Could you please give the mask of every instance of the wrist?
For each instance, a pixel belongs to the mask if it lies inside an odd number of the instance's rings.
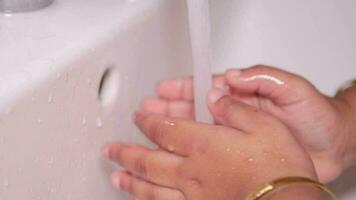
[[[285,178],[276,179],[266,184],[265,185],[249,195],[245,200],[282,200],[286,199],[293,200],[297,200],[301,199],[306,200],[324,200],[325,198],[330,199],[337,199],[336,195],[328,188],[323,184],[313,179],[302,177],[283,177]]]
[[[344,154],[343,161],[344,169],[352,166],[356,164],[356,86],[354,86],[338,92],[334,99],[339,104],[338,109],[341,116],[344,122],[343,126],[344,134],[346,135],[345,140],[346,138],[346,144],[344,148],[345,153]]]
[[[322,191],[316,187],[309,185],[290,185],[283,189],[275,191],[260,199],[263,200],[287,200],[285,199],[292,200],[301,200],[299,199],[308,200],[323,200],[324,195]]]

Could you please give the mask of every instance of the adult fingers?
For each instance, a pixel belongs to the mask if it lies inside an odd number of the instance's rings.
[[[278,105],[289,105],[297,102],[314,93],[315,89],[313,85],[303,78],[294,74],[275,68],[270,67],[266,66],[259,65],[253,67],[240,70],[235,69],[231,69],[226,71],[225,76],[227,82],[231,88],[235,93],[243,93],[256,94],[268,98]]]
[[[184,78],[175,79],[169,80],[164,80],[160,82],[157,86],[157,92],[159,97],[170,100],[180,100],[193,101],[194,97],[194,92],[193,79],[190,77],[186,77]],[[213,83],[214,87],[219,88],[223,90],[229,90],[229,87],[226,82],[225,79],[224,75],[214,75],[213,78]]]
[[[141,109],[146,112],[151,113],[164,115],[170,117],[175,117],[185,119],[194,119],[194,106],[192,102],[183,100],[168,100],[157,97],[149,97],[144,99],[141,105]]]

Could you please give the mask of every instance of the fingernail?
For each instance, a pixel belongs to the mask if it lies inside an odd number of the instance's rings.
[[[208,95],[208,99],[211,103],[215,103],[224,96],[227,95],[226,91],[224,91],[220,89],[215,88],[215,89],[210,90],[209,94]]]
[[[231,77],[235,77],[236,78],[240,76],[241,72],[241,70],[239,69],[228,69],[226,72],[227,75],[228,73]]]
[[[239,78],[241,74],[241,70],[237,69],[230,69],[226,71],[226,74],[225,72],[228,82],[232,82],[230,81],[234,82],[238,81]]]
[[[215,88],[220,89],[224,91],[229,92],[230,90],[230,88],[227,84],[225,80],[224,78],[224,80],[216,82],[215,84]]]
[[[144,111],[137,111],[136,113],[135,111],[133,118],[134,118],[134,122],[137,124],[139,124],[145,117],[146,119],[147,113]]]
[[[121,189],[120,178],[120,176],[116,174],[115,174],[113,175],[112,176],[111,181],[113,186],[116,188]]]

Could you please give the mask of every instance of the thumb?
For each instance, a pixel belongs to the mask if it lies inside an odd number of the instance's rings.
[[[209,108],[213,115],[217,123],[233,128],[235,128],[247,133],[253,133],[260,132],[260,130],[267,130],[271,125],[276,123],[276,120],[272,116],[265,113],[252,106],[251,106],[233,98],[231,95],[228,95],[223,91],[219,89],[212,89],[208,95],[208,104]]]
[[[238,94],[252,94],[264,97],[270,100],[277,105],[288,105],[302,101],[314,94],[316,91],[315,87],[303,78],[297,75],[275,68],[260,65],[249,68],[241,70],[233,69],[229,70],[225,73],[225,77],[227,82],[234,92]]]

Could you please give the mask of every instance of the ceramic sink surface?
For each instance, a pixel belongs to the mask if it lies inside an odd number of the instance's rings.
[[[149,0],[107,0],[97,1],[75,0],[57,0],[49,7],[40,11],[10,15],[0,14],[0,199],[22,200],[57,199],[89,200],[104,199],[130,199],[127,195],[115,191],[108,182],[109,174],[115,166],[107,163],[101,156],[101,147],[106,141],[119,140],[140,143],[148,143],[134,127],[131,121],[131,114],[137,108],[142,97],[153,94],[155,82],[161,79],[191,74],[191,58],[185,1]],[[244,67],[259,63],[277,66],[305,76],[326,94],[332,95],[343,82],[356,76],[356,28],[355,17],[356,2],[352,0],[311,0],[295,1],[273,0],[269,1],[221,0],[211,2],[214,71],[219,72],[231,67]],[[340,199],[349,200],[356,198],[355,169],[332,185],[342,195]],[[108,68],[110,74],[104,87],[100,87],[101,80]],[[98,97],[99,88],[105,91],[104,97]]]

